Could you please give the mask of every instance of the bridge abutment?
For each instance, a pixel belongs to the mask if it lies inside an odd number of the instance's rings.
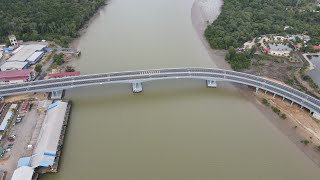
[[[320,114],[315,112],[314,113],[313,111],[312,116],[318,120],[320,120]]]
[[[138,93],[143,91],[142,83],[140,82],[136,82],[132,83],[132,90],[134,93]]]
[[[217,84],[215,80],[206,80],[207,86],[208,87],[212,88],[216,88],[217,86]]]

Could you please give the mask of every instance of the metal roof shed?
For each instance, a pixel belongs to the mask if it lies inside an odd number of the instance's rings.
[[[31,180],[34,172],[34,169],[31,167],[23,166],[15,170],[11,179],[12,180]]]
[[[38,51],[34,52],[30,57],[28,57],[26,61],[30,63],[28,64],[35,64],[36,63],[43,57],[44,53],[43,51]]]

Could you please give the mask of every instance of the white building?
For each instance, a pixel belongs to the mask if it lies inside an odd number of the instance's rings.
[[[23,48],[18,48],[17,50],[19,51],[15,51],[15,54],[10,58],[6,61],[18,61],[22,62],[25,61],[37,51],[41,51],[42,50],[47,46],[38,44],[34,44],[32,45],[28,45],[20,46]]]
[[[30,64],[33,64],[31,65],[35,64],[43,57],[44,53],[43,51],[38,51],[34,52],[30,57],[28,57],[26,61]]]
[[[18,42],[15,35],[9,35],[8,37],[10,42],[12,46],[16,47],[20,46],[18,44]]]
[[[14,70],[18,70],[27,69],[28,67],[28,62],[20,62],[13,61],[9,62],[6,62],[0,67],[1,71]]]
[[[34,169],[31,167],[26,166],[22,166],[15,170],[11,179],[12,180],[31,180],[33,176],[34,172]]]

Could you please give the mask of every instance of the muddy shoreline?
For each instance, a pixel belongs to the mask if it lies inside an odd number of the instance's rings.
[[[233,87],[249,101],[268,119],[271,124],[285,135],[293,143],[309,158],[320,168],[320,153],[316,149],[314,145],[320,145],[320,140],[316,137],[308,132],[294,117],[289,117],[285,120],[281,119],[277,114],[272,111],[270,107],[265,107],[261,102],[262,97],[261,93],[255,94],[253,90],[248,91],[248,87],[239,85],[229,85]],[[214,66],[218,68],[231,69],[230,65],[225,61],[225,51],[212,49],[204,36],[204,32],[206,27],[208,23],[212,23],[219,15],[221,11],[223,4],[223,0],[195,0],[191,10],[191,17],[192,23],[200,39],[207,51],[210,56]],[[310,139],[311,136],[313,143],[307,146],[300,142],[306,139]],[[293,128],[297,125],[299,129]]]

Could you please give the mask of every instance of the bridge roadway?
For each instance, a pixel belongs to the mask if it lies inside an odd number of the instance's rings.
[[[56,91],[85,86],[99,85],[101,84],[124,83],[141,84],[143,82],[157,80],[182,78],[207,80],[215,83],[221,81],[238,83],[247,85],[268,91],[287,99],[288,99],[308,109],[316,116],[320,115],[320,101],[313,97],[290,87],[268,79],[261,77],[249,74],[233,71],[221,69],[203,68],[171,68],[169,69],[139,70],[135,71],[117,72],[96,74],[67,77],[55,79],[44,80],[14,84],[4,85],[0,86],[0,96],[7,96],[11,95],[35,92],[47,92]]]

